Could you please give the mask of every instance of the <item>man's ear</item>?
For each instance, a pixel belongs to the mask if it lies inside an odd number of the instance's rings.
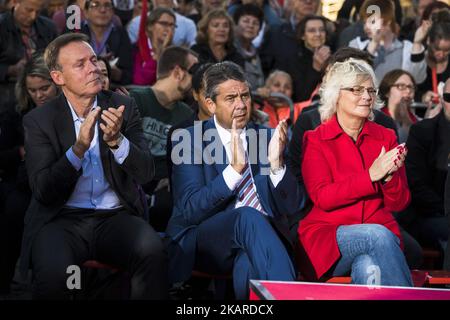
[[[210,98],[206,98],[205,100],[206,106],[208,110],[211,114],[215,114],[216,108],[216,103]]]
[[[171,73],[171,74],[175,80],[179,81],[183,80],[184,76],[185,76],[184,72],[181,67],[177,65],[178,66],[175,66]]]
[[[61,71],[55,70],[54,70],[50,72],[50,75],[54,83],[59,86],[63,86],[65,83]]]

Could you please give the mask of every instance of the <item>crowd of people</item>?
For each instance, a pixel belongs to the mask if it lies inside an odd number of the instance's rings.
[[[125,0],[0,0],[0,295],[14,297],[17,283],[35,299],[74,299],[73,291],[67,287],[68,267],[94,260],[128,273],[130,299],[168,299],[172,289],[190,280],[194,271],[231,277],[235,299],[248,299],[250,279],[292,281],[301,278],[312,282],[349,274],[354,284],[374,284],[397,286],[413,286],[410,270],[423,267],[423,248],[432,248],[441,254],[435,268],[450,270],[450,217],[450,62],[450,5],[442,0],[412,0],[407,12],[399,0],[345,0],[335,22],[321,15],[321,0]]]

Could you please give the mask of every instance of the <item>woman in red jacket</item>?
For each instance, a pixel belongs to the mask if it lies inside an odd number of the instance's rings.
[[[403,254],[399,228],[391,212],[403,210],[411,200],[403,165],[407,151],[403,145],[397,145],[396,136],[394,132],[371,121],[373,117],[372,109],[377,101],[376,79],[373,70],[366,62],[351,58],[343,62],[334,64],[325,77],[320,90],[321,102],[320,112],[322,123],[316,130],[306,132],[304,138],[302,169],[305,186],[314,206],[310,212],[300,223],[298,231],[301,245],[306,255],[300,264],[300,270],[306,278],[319,279],[325,275],[337,276],[351,273],[352,283],[403,286],[411,286],[412,282],[409,270]]]

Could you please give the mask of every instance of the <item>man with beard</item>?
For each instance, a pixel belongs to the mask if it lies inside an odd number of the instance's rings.
[[[144,134],[148,149],[155,158],[155,169],[156,174],[152,182],[144,186],[144,190],[148,195],[158,191],[156,202],[162,206],[156,210],[157,215],[150,213],[151,221],[152,225],[159,231],[163,231],[170,215],[171,207],[170,200],[168,174],[166,159],[166,148],[168,132],[171,127],[192,117],[192,110],[186,104],[181,101],[190,91],[192,82],[192,68],[198,61],[196,53],[187,48],[176,46],[171,46],[164,50],[158,62],[157,71],[157,81],[153,86],[130,91],[130,96],[134,98],[138,106],[141,115]]]
[[[426,78],[418,87],[418,99],[422,98],[422,102],[436,105],[440,107],[438,94],[436,90],[440,82],[444,83],[450,76],[450,66],[449,62],[450,46],[450,12],[447,8],[432,15],[432,25],[429,31],[428,38],[428,49],[426,55],[427,68],[426,71]]]
[[[447,215],[449,206],[446,188],[447,173],[450,166],[449,158],[450,144],[450,79],[446,80],[442,94],[439,98],[441,106],[441,112],[433,118],[420,121],[413,125],[411,127],[406,145],[408,149],[408,156],[405,162],[409,188],[411,193],[411,209],[405,219],[408,224],[404,227],[422,244],[426,246],[432,246],[444,251],[447,245],[449,230],[448,219]],[[449,257],[447,251],[446,265],[448,271],[450,267]]]

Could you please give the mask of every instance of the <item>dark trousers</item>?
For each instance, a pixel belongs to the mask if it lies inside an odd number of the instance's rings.
[[[235,295],[237,299],[247,299],[249,292],[249,279],[264,280],[270,280],[291,281],[295,280],[295,271],[290,258],[282,242],[268,220],[257,210],[247,207],[221,212],[202,222],[198,227],[196,261],[195,268],[200,271],[223,274],[232,272]]]
[[[0,294],[7,294],[10,290],[10,285],[14,274],[16,263],[20,253],[21,243],[23,232],[23,223],[26,210],[29,204],[30,196],[27,192],[19,190],[14,184],[8,184],[0,181],[0,268]]]
[[[161,239],[151,226],[142,219],[128,214],[125,210],[113,211],[100,211],[80,209],[78,210],[64,210],[54,219],[44,226],[37,236],[32,248],[33,294],[33,298],[44,299],[66,299],[71,296],[71,292],[68,288],[67,281],[71,274],[67,273],[69,265],[81,266],[84,261],[93,259],[126,270],[131,276],[131,299],[164,299],[168,297],[167,255]]]

